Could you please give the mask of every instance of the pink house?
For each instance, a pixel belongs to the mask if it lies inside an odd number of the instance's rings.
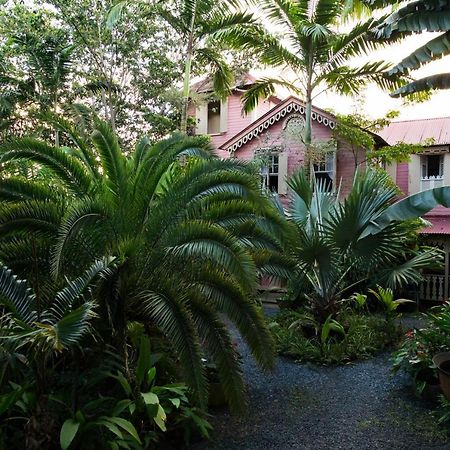
[[[211,91],[211,83],[206,80],[193,86],[193,90],[200,94],[205,94],[205,100],[190,107],[189,114],[196,119],[195,134],[209,134],[219,156],[226,158],[232,157],[249,160],[263,156],[261,170],[263,183],[268,189],[277,191],[283,202],[287,200],[288,190],[285,178],[303,165],[305,148],[301,140],[301,129],[304,122],[305,107],[301,99],[291,96],[283,100],[274,96],[259,103],[253,112],[247,115],[242,113],[241,96],[255,80],[247,74],[234,88],[231,95],[225,100],[208,100],[207,93]],[[415,121],[393,122],[375,138],[378,143],[384,145],[400,142],[424,144],[423,152],[412,156],[410,162],[390,165],[386,170],[406,196],[435,186],[450,185],[450,117]],[[350,189],[356,166],[364,159],[354,154],[346,142],[333,140],[333,130],[336,124],[336,116],[313,106],[312,121],[312,134],[314,143],[322,142],[324,149],[313,162],[316,176],[326,180],[332,190],[340,185],[340,195],[345,196]],[[442,248],[445,252],[445,271],[427,274],[420,290],[421,300],[436,301],[449,298],[450,209],[439,207],[424,216],[432,225],[422,231],[424,240],[428,243]]]
[[[304,163],[304,148],[299,131],[302,125],[305,109],[303,102],[298,98],[291,96],[283,100],[274,96],[259,103],[252,113],[246,115],[242,113],[241,96],[254,80],[251,76],[247,75],[233,90],[232,94],[225,100],[204,101],[199,104],[190,106],[189,115],[195,118],[196,124],[195,134],[209,134],[219,156],[226,158],[233,157],[249,160],[264,154],[268,164],[263,169],[268,189],[277,191],[282,198],[287,196],[286,178]],[[313,127],[312,133],[314,142],[322,142],[327,151],[323,152],[322,158],[314,161],[316,176],[327,180],[332,188],[339,182],[343,196],[347,193],[351,185],[355,169],[354,156],[345,142],[337,142],[333,140],[333,131],[337,119],[330,113],[314,107],[312,115]],[[206,80],[192,86],[197,93],[208,93],[211,89],[211,84]]]
[[[394,164],[388,168],[390,175],[405,195],[410,195],[428,189],[445,185],[450,185],[450,117],[392,122],[388,127],[380,132],[381,137],[388,143],[392,145],[401,142],[423,145],[423,149],[420,153],[412,155],[409,162],[398,164]],[[449,262],[450,242],[450,209],[439,206],[423,216],[432,225],[422,230],[423,239],[425,244],[437,247],[444,251],[445,259],[445,265],[444,270],[438,270],[425,276],[425,280],[420,287],[419,295],[420,299],[433,302],[449,298],[450,292],[449,288],[450,266]]]

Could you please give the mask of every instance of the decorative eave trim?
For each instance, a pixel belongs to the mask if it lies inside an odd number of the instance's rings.
[[[226,150],[230,153],[233,153],[241,147],[256,137],[261,134],[271,126],[292,112],[298,113],[304,116],[305,112],[305,106],[300,100],[294,97],[289,97],[283,102],[277,105],[260,118],[256,120],[245,129],[223,144],[222,144],[220,148]],[[311,118],[318,123],[328,127],[333,130],[336,125],[336,121],[334,117],[325,113],[319,112],[317,109],[312,111]]]

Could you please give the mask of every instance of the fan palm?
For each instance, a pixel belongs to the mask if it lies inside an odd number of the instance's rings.
[[[209,67],[212,71],[213,87],[215,93],[221,97],[227,96],[232,88],[233,76],[232,71],[215,43],[227,43],[219,40],[224,32],[228,40],[249,26],[254,20],[252,14],[240,10],[237,1],[231,0],[181,0],[173,3],[167,1],[155,6],[150,12],[158,14],[162,17],[181,39],[185,54],[184,67],[183,98],[181,125],[181,131],[186,134],[187,126],[187,113],[189,101],[192,65],[194,59],[201,68]],[[107,25],[112,26],[120,18],[121,12],[127,4],[139,3],[135,1],[125,0],[117,3],[110,11]],[[141,2],[143,7],[148,6],[145,2]]]
[[[219,314],[224,313],[233,321],[263,368],[270,368],[273,362],[272,340],[254,300],[258,274],[287,277],[280,253],[285,224],[268,199],[260,193],[258,178],[251,167],[237,161],[223,161],[213,156],[210,146],[204,138],[189,138],[178,135],[151,146],[145,138],[128,157],[120,147],[116,137],[105,123],[97,122],[90,146],[66,122],[60,121],[61,129],[72,137],[74,148],[68,149],[53,147],[36,140],[24,139],[8,143],[0,152],[0,161],[28,159],[50,170],[53,175],[50,188],[34,180],[5,179],[0,181],[0,195],[5,201],[0,214],[0,255],[9,265],[18,264],[29,274],[37,264],[52,273],[53,279],[79,273],[95,260],[105,257],[115,257],[115,265],[104,273],[98,287],[98,297],[101,333],[110,337],[126,358],[126,326],[129,321],[141,322],[164,333],[171,342],[183,366],[186,379],[201,404],[205,403],[207,386],[201,358],[205,352],[217,364],[219,375],[231,405],[236,409],[241,405],[242,383],[237,355],[228,332]],[[25,250],[30,237],[40,243],[33,253]],[[49,241],[52,245],[50,263],[44,263]]]
[[[411,227],[404,224],[406,220],[420,217],[438,204],[450,207],[450,187],[445,187],[419,193],[403,199],[392,205],[397,193],[388,176],[377,171],[369,171],[356,175],[351,191],[346,199],[341,202],[321,183],[312,184],[307,179],[303,170],[291,177],[289,184],[293,191],[293,196],[289,211],[289,217],[295,229],[295,238],[291,253],[297,268],[291,284],[294,296],[299,297],[302,292],[310,292],[310,298],[318,316],[323,319],[337,307],[337,301],[359,284],[372,285],[381,284],[389,288],[396,289],[411,283],[417,283],[421,280],[420,269],[438,263],[442,257],[436,249],[414,250],[407,247],[407,237]]]
[[[387,76],[409,76],[411,71],[418,69],[424,65],[450,54],[450,6],[448,2],[435,2],[427,0],[420,0],[407,3],[387,17],[374,31],[376,38],[385,42],[393,42],[415,33],[428,32],[439,32],[440,34],[429,41],[424,45],[418,48],[387,72]],[[443,73],[425,77],[411,82],[392,92],[391,96],[396,97],[434,89],[450,89],[450,73]]]
[[[342,31],[342,21],[348,14],[349,1],[340,0],[261,0],[261,7],[267,17],[282,32],[282,38],[268,32],[266,28],[256,25],[243,28],[232,36],[225,30],[220,37],[228,41],[230,45],[255,53],[264,64],[282,67],[291,71],[293,76],[291,82],[281,78],[260,78],[243,96],[243,108],[245,112],[251,111],[261,98],[265,98],[273,94],[277,85],[287,88],[305,99],[305,123],[303,141],[306,146],[311,145],[311,123],[312,103],[317,96],[327,90],[332,90],[340,94],[354,95],[369,82],[375,82],[383,86],[389,86],[391,82],[382,75],[389,66],[386,62],[371,62],[358,66],[351,65],[351,60],[360,56],[366,55],[375,49],[380,43],[369,39],[369,32],[379,23],[372,18],[364,22],[359,22],[348,32]]]

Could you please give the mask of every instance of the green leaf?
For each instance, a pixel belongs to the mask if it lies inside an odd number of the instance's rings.
[[[136,372],[136,379],[138,386],[141,386],[145,376],[147,374],[151,367],[150,341],[147,335],[142,335],[140,340],[139,355],[137,363]]]
[[[135,428],[133,424],[129,421],[125,419],[117,417],[108,417],[110,418],[106,418],[111,422],[117,424],[118,426],[124,430],[131,436],[139,443],[141,443],[141,441]]]
[[[170,401],[177,409],[180,407],[181,402],[180,398],[171,398]]]
[[[113,423],[111,423],[110,418],[106,417],[99,417],[101,418],[93,423],[96,424],[101,425],[105,427],[118,437],[123,440],[123,435],[122,433],[117,426]]]
[[[66,450],[70,445],[75,437],[81,424],[73,419],[67,419],[63,424],[60,433],[60,443],[62,450]]]
[[[156,368],[154,367],[152,367],[148,370],[147,375],[147,383],[149,387],[155,378],[156,374]],[[151,357],[151,362],[152,364],[153,360]]]
[[[148,393],[143,393],[141,394],[144,400],[145,404],[159,404],[159,399],[157,395],[152,392],[146,392]]]
[[[163,432],[167,431],[165,423],[166,419],[166,414],[164,410],[161,405],[158,405],[158,410],[156,416],[154,419],[155,422],[158,426]]]

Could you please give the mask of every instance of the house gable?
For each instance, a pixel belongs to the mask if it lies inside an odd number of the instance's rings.
[[[284,119],[293,113],[299,114],[304,117],[305,111],[305,105],[301,100],[293,96],[290,96],[267,112],[258,119],[254,121],[238,133],[222,144],[218,149],[226,151],[231,154],[255,138],[261,135],[268,130],[271,126]],[[316,122],[332,130],[336,127],[336,118],[332,115],[318,108],[313,107],[311,118],[313,123]]]

